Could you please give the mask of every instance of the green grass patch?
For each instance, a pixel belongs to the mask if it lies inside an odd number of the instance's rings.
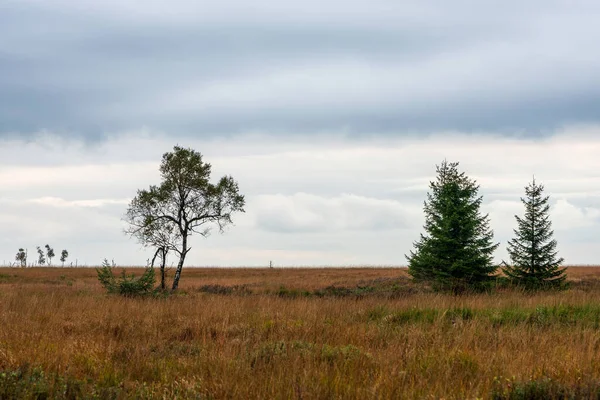
[[[26,365],[14,370],[5,370],[0,373],[0,399],[64,399],[97,398],[115,399],[119,397],[122,391],[120,383],[113,385],[104,385],[90,381],[81,380],[71,377],[54,374],[48,374],[42,369],[38,367],[31,368]]]
[[[185,386],[176,379],[166,384],[162,383],[136,382],[126,384],[112,373],[102,375],[97,379],[79,379],[71,376],[54,373],[49,373],[38,367],[31,367],[24,365],[17,369],[0,371],[0,400],[34,400],[51,399],[64,400],[87,399],[160,399],[164,398],[181,399],[215,398],[212,394],[201,387],[199,382],[194,386],[190,386],[188,382],[184,380]]]
[[[465,307],[459,307],[446,309],[430,308],[415,308],[393,311],[380,306],[367,311],[366,316],[367,321],[384,322],[390,324],[410,324],[442,322],[454,323],[460,321],[468,321],[473,320],[486,321],[495,326],[512,326],[525,324],[540,327],[557,326],[555,325],[570,326],[578,325],[596,328],[600,328],[600,305],[588,304],[579,306],[558,304],[560,305],[540,306],[533,308],[511,307],[495,309],[476,309]]]
[[[290,289],[282,285],[275,293],[278,297],[285,298],[289,298],[293,299],[301,297],[310,297],[314,294],[310,292],[311,291],[296,289]]]
[[[547,377],[536,379],[535,380],[521,381],[510,379],[495,378],[491,398],[495,400],[540,400],[563,399],[595,399],[600,398],[600,385],[597,383],[583,383],[575,385],[568,385]]]
[[[370,358],[371,356],[363,351],[358,346],[350,345],[335,346],[327,344],[318,345],[313,343],[302,341],[276,341],[264,343],[254,351],[250,353],[250,364],[253,368],[270,364],[276,361],[292,358],[311,359],[333,365],[339,365],[358,360],[362,358]]]
[[[0,283],[12,282],[12,281],[16,280],[17,276],[16,274],[10,275],[11,274],[0,273]]]

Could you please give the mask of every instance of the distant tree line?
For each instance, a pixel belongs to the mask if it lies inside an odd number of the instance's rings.
[[[46,244],[43,249],[39,246],[36,247],[37,259],[29,265],[45,266],[44,265],[52,266],[52,259],[55,258],[55,252],[53,248],[48,244]],[[21,267],[28,267],[28,253],[27,249],[19,248],[15,258],[17,265]],[[69,256],[69,252],[65,249],[62,251],[59,259],[63,267]]]

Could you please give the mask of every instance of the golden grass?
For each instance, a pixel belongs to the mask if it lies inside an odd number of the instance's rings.
[[[104,294],[92,269],[46,268],[0,269],[0,371],[5,371],[0,380],[0,399],[14,393],[34,397],[34,391],[11,392],[24,380],[53,397],[160,398],[350,398],[484,398],[534,393],[558,396],[561,392],[590,397],[600,384],[600,267],[570,268],[571,291],[530,294],[512,291],[457,297],[432,293],[413,285],[402,268],[307,269],[184,269],[179,294],[166,299],[128,299]],[[319,296],[307,295],[329,286],[352,288],[378,285],[394,282],[396,294],[369,292],[363,295]],[[225,295],[202,292],[203,285],[246,285],[247,291]],[[299,295],[289,296],[282,286]]]

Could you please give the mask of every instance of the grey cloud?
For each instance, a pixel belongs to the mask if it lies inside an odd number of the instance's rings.
[[[374,134],[419,134],[444,130],[504,132],[540,136],[568,123],[597,122],[600,99],[600,59],[590,50],[600,38],[593,16],[600,12],[600,7],[589,1],[568,7],[564,2],[499,3],[435,2],[425,6],[422,2],[319,2],[285,3],[263,0],[248,7],[245,2],[229,1],[219,5],[180,1],[165,7],[157,3],[38,1],[7,2],[0,15],[0,134],[22,135],[46,129],[63,134],[103,139],[106,133],[143,127],[206,137],[252,131],[313,134],[340,131],[359,136]]]

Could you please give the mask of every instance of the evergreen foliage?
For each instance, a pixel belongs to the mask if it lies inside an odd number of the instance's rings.
[[[96,270],[100,284],[106,289],[108,293],[113,293],[117,292],[116,286],[116,281],[115,277],[113,273],[113,268],[116,266],[113,261],[112,266],[107,259],[104,259],[103,263],[101,268],[96,268]]]
[[[526,198],[520,198],[525,207],[525,213],[523,217],[515,216],[518,228],[514,230],[515,237],[508,244],[508,250],[512,265],[505,266],[503,271],[513,283],[528,289],[549,288],[559,288],[563,286],[566,278],[565,268],[559,268],[565,259],[559,258],[556,250],[557,242],[553,237],[554,233],[551,227],[551,222],[549,216],[549,196],[543,196],[544,187],[534,180],[525,188]]]
[[[114,275],[113,270],[116,266],[114,263],[109,263],[107,259],[105,259],[101,268],[96,268],[98,279],[103,287],[107,290],[108,293],[115,293],[127,297],[145,296],[153,293],[154,289],[154,285],[156,281],[154,269],[153,267],[146,268],[143,274],[138,279],[132,274],[128,275],[123,268],[119,281]]]
[[[426,217],[424,228],[426,232],[414,244],[415,248],[407,257],[409,264],[409,273],[414,279],[431,283],[437,290],[450,290],[456,294],[468,290],[481,290],[492,280],[497,267],[492,262],[492,255],[499,244],[493,242],[493,233],[489,225],[489,217],[480,213],[482,197],[478,195],[479,186],[462,172],[458,172],[458,163],[450,163],[445,160],[440,165],[436,166],[437,180],[430,183],[430,191],[424,204],[424,210]]]

